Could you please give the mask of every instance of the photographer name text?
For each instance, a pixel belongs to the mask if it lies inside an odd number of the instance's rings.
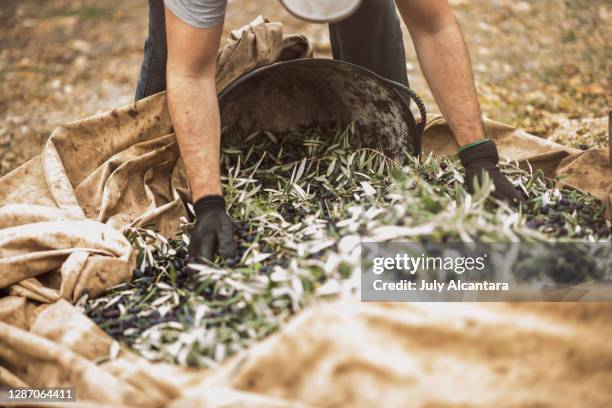
[[[459,280],[452,280],[447,282],[443,282],[435,280],[431,281],[421,280],[419,284],[413,281],[403,280],[392,282],[388,282],[381,280],[375,280],[373,283],[373,289],[377,291],[432,291],[440,293],[444,291],[510,291],[509,283],[503,282],[490,282],[486,281],[480,282],[467,282]]]

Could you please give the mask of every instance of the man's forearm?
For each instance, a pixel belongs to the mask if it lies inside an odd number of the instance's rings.
[[[221,194],[220,171],[220,120],[214,76],[202,77],[194,77],[175,72],[169,67],[167,80],[168,92],[168,101],[171,115],[181,154],[192,192],[192,198],[194,202],[203,196]]]
[[[421,4],[418,0],[398,0],[398,5],[412,36],[422,69],[438,105],[442,113],[447,120],[460,146],[482,139],[485,135],[469,57],[460,29],[446,1],[433,0]],[[436,13],[427,9],[437,7]]]
[[[168,49],[167,72],[167,95],[170,112],[182,158],[191,189],[193,203],[206,195],[221,195],[220,168],[220,121],[215,80],[217,56],[223,23],[210,28],[194,28],[176,17],[168,8],[165,13]]]
[[[415,38],[415,44],[424,73],[441,112],[447,120],[460,146],[467,144],[484,137],[484,129],[468,55],[459,27],[455,24],[447,26],[431,36],[426,36]]]

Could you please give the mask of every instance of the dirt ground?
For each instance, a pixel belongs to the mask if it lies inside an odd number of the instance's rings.
[[[451,0],[463,27],[472,58],[483,110],[487,116],[520,126],[537,135],[584,148],[605,145],[607,141],[607,115],[610,108],[612,62],[612,7],[608,0],[577,0],[569,1],[547,0],[516,1],[510,0]],[[93,0],[3,0],[0,7],[0,176],[38,153],[50,132],[61,123],[79,119],[120,106],[132,100],[140,66],[148,18],[146,0]],[[330,47],[326,26],[305,23],[288,15],[276,1],[230,0],[225,32],[251,21],[258,14],[284,22],[287,32],[303,33],[314,39],[318,55],[329,55]],[[409,71],[413,87],[424,96],[431,111],[435,108],[407,35]]]

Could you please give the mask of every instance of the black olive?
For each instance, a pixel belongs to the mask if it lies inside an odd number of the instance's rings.
[[[111,337],[116,338],[120,337],[123,333],[123,330],[122,330],[118,328],[114,328],[108,331]]]
[[[541,227],[545,225],[545,222],[541,220],[531,220],[526,223],[527,228],[536,229]]]
[[[106,310],[103,314],[104,317],[108,319],[109,318],[115,318],[119,316],[120,315],[120,311],[117,309],[108,309],[110,310]]]

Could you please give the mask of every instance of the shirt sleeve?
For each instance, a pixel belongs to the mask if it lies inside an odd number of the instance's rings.
[[[209,28],[214,26],[221,22],[224,18],[227,4],[227,0],[164,0],[165,6],[181,20],[187,24],[196,28]]]

